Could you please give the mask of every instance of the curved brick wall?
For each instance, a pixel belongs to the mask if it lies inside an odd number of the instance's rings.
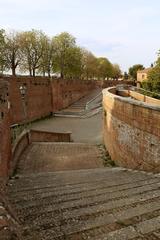
[[[148,171],[156,172],[160,172],[160,101],[149,98],[134,91],[132,86],[132,90],[123,90],[122,87],[114,87],[103,90],[104,123],[104,141],[107,148],[110,154],[112,159],[120,166]]]

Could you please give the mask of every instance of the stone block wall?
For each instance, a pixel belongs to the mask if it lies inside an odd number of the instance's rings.
[[[126,97],[116,95],[116,88],[112,88],[103,91],[103,103],[104,111],[103,115],[104,123],[104,140],[106,147],[110,154],[112,159],[120,166],[136,169],[155,172],[160,172],[160,106],[154,105],[149,104]]]

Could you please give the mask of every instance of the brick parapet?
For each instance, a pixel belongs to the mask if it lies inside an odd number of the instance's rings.
[[[119,165],[131,168],[135,168],[149,171],[160,172],[160,106],[153,105],[149,104],[126,97],[118,96],[116,94],[115,88],[111,88],[103,91],[104,120],[104,140],[107,148],[111,155],[112,159],[118,163]]]

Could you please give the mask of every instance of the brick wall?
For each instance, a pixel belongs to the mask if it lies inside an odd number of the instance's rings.
[[[68,106],[81,98],[86,95],[92,90],[95,88],[96,88],[96,82],[94,81],[84,81],[76,79],[74,80],[69,80],[57,79],[59,80],[54,80],[51,82],[52,90],[52,98],[53,112],[67,107]]]
[[[106,80],[102,81],[102,87],[103,89],[106,88],[119,85],[124,84],[131,85],[135,85],[134,81],[128,81],[130,80],[126,81],[128,80],[125,81],[113,80]]]
[[[9,97],[11,104],[11,124],[22,123],[26,121],[28,122],[47,116],[56,111],[65,108],[71,104],[87,94],[92,90],[99,87],[103,88],[124,83],[121,81],[106,81],[82,80],[74,79],[70,80],[64,79],[52,79],[45,77],[26,77],[23,76],[19,77],[5,77],[4,79],[9,82]],[[21,87],[23,87],[26,89],[26,93],[22,97],[20,90]]]
[[[35,142],[71,142],[71,134],[70,132],[66,133],[55,132],[51,132],[36,130],[30,130],[29,137],[29,139],[30,143]]]
[[[56,111],[60,109],[63,109],[87,94],[89,92],[96,87],[95,81],[70,80],[56,79],[52,79],[40,77],[32,78],[34,77],[5,77],[4,79],[9,82],[9,96],[11,104],[11,124],[22,123],[26,121],[28,122],[37,119],[47,116]],[[26,90],[26,93],[22,96],[19,89],[23,86]]]
[[[107,148],[112,158],[118,165],[130,168],[143,170],[156,172],[160,172],[160,108],[158,105],[156,106],[149,105],[145,103],[124,97],[117,96],[116,94],[115,87],[110,90],[103,90],[104,122],[104,141]]]
[[[52,94],[50,84],[50,80],[49,78],[45,78],[45,79],[40,77],[35,78],[29,77],[17,77],[15,78],[11,77],[7,79],[9,83],[9,94],[11,105],[11,123],[13,124],[17,123],[21,123],[27,120],[28,121],[32,121],[39,118],[44,117],[48,115],[52,112]],[[23,97],[20,92],[20,87],[22,87],[23,85],[26,89],[26,92]]]
[[[8,83],[4,81],[0,80],[0,177],[2,177],[5,179],[8,175],[9,163],[11,155],[11,150],[10,131],[10,117],[8,97]]]

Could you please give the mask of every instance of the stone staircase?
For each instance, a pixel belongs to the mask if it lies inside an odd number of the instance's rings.
[[[99,240],[123,240],[132,239],[137,240],[146,239],[150,240],[155,239],[160,239],[160,176],[121,168],[97,168],[94,169],[66,171],[25,174],[16,176],[10,181],[9,190],[10,200],[19,217],[23,230],[24,239],[29,240],[57,240],[61,239],[74,240],[86,239]]]
[[[16,174],[10,180],[8,186],[8,195],[11,207],[17,215],[22,231],[24,240],[85,240],[89,239],[94,240],[155,240],[160,239],[160,175],[158,175],[116,167],[111,167],[112,162],[107,155],[102,145],[83,143],[51,143],[37,142],[31,144],[21,155]],[[71,116],[86,117],[95,111],[99,111],[101,102],[101,94],[96,92],[91,96],[85,98],[74,104],[66,110],[59,112],[59,116]],[[4,234],[0,240],[13,240],[22,238],[9,238]],[[83,122],[89,119],[82,119]],[[76,126],[79,127],[79,121]],[[83,131],[81,126],[80,131]],[[0,205],[0,212],[2,210]]]
[[[65,109],[54,113],[54,116],[61,117],[71,117],[86,118],[94,115],[101,111],[102,107],[102,93],[100,89],[96,89],[93,91],[88,95],[82,98]]]

